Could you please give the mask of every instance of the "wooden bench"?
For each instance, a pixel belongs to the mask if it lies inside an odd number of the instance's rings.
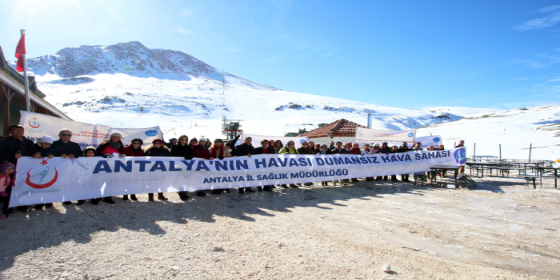
[[[533,184],[534,189],[536,189],[536,179],[539,178],[540,180],[540,184],[542,189],[542,176],[536,175],[524,175],[522,176],[526,181],[528,189],[529,187],[529,183],[532,182]]]

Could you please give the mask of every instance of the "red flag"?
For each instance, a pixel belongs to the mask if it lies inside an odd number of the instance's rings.
[[[21,37],[18,43],[16,50],[15,56],[18,60],[17,63],[17,71],[20,72],[24,71],[24,67],[23,54],[26,54],[25,41],[25,32]]]

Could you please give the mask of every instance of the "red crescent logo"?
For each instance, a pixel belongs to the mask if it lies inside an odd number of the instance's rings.
[[[30,179],[30,175],[29,173],[31,169],[27,172],[27,175],[26,184],[36,189],[43,189],[47,188],[51,186],[57,181],[58,177],[58,173],[55,167],[55,175],[53,179],[49,182],[44,184],[36,184],[31,182]]]
[[[37,128],[40,126],[40,122],[37,126],[33,126],[29,120],[28,122],[29,126],[31,126],[33,128]]]

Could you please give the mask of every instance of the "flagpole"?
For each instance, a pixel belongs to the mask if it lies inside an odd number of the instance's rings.
[[[30,100],[29,91],[29,85],[27,69],[27,65],[26,54],[22,54],[22,56],[24,67],[24,81],[25,89],[26,107],[28,112],[31,112]],[[21,36],[22,36],[27,32],[23,29],[21,29],[20,32],[21,32]]]

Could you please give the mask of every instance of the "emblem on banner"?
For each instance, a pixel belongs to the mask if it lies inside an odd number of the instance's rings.
[[[55,167],[54,169],[55,173],[54,176],[49,182],[41,184],[47,176],[49,173],[50,169],[51,168],[47,166],[45,170],[38,174],[40,178],[39,182],[35,183],[31,182],[30,176],[31,178],[30,172],[32,168],[28,170],[27,175],[26,184],[33,188],[38,189],[44,189],[49,187],[53,185],[58,179],[58,172]],[[48,164],[47,160],[42,160],[41,164],[43,165]]]
[[[158,133],[158,131],[154,130],[149,130],[145,132],[145,135],[150,136],[156,136]]]
[[[433,142],[439,142],[440,140],[440,138],[436,137],[434,139],[433,137]]]
[[[414,135],[414,133],[410,132],[408,135],[408,137],[413,137]]]
[[[28,121],[29,126],[33,128],[38,128],[40,127],[40,123],[35,119],[37,118],[33,118],[33,120]]]
[[[467,160],[466,151],[466,149],[457,149],[454,153],[454,157],[455,159],[458,164],[465,164]]]

